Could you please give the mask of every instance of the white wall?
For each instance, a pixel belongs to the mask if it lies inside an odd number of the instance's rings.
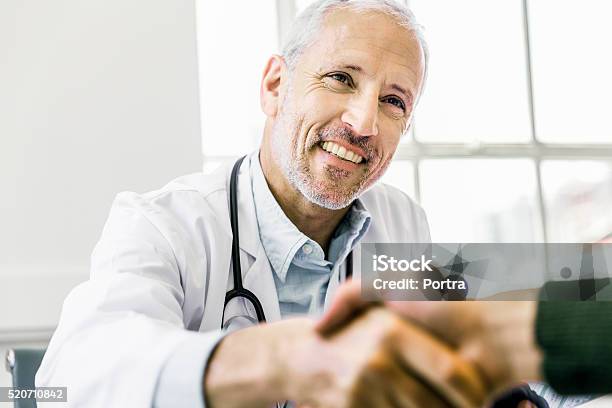
[[[72,286],[87,278],[89,255],[100,233],[114,195],[121,190],[144,191],[160,187],[175,176],[201,170],[201,146],[199,117],[194,5],[192,0],[54,0],[1,0],[0,5],[0,349],[16,342],[15,333],[36,330],[41,341],[57,322],[62,300]]]

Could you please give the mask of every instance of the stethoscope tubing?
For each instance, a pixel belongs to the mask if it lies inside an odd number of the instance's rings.
[[[226,293],[222,319],[221,323],[223,327],[225,308],[230,301],[235,298],[242,297],[248,299],[254,307],[259,324],[266,321],[265,314],[261,303],[254,293],[243,287],[240,257],[239,236],[238,211],[237,198],[237,174],[242,163],[246,156],[243,156],[235,163],[231,173],[230,182],[230,219],[232,234],[232,260],[233,288]]]
[[[259,324],[266,321],[264,310],[260,301],[254,293],[243,287],[240,257],[239,234],[237,195],[237,181],[239,169],[246,156],[244,156],[237,160],[232,169],[230,180],[229,208],[230,210],[230,220],[232,235],[232,260],[231,258],[233,281],[233,288],[226,293],[221,324],[223,329],[225,309],[228,303],[235,298],[242,297],[250,301],[255,310]],[[346,271],[345,280],[351,279],[353,266],[352,251],[347,255],[346,264]]]

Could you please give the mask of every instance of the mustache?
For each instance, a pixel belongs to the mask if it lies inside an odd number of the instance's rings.
[[[368,136],[356,136],[349,128],[343,127],[339,127],[337,128],[326,128],[322,129],[317,133],[318,139],[316,143],[327,141],[340,140],[344,141],[363,150],[366,154],[366,160],[370,160],[371,158],[376,157],[376,149],[372,145]]]

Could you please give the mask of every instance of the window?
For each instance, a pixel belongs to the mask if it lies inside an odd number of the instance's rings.
[[[472,143],[480,141],[490,143],[527,143],[531,136],[529,116],[527,76],[521,3],[517,1],[457,0],[411,0],[410,5],[420,24],[424,26],[426,39],[430,49],[428,80],[415,117],[415,135],[422,143]]]
[[[542,141],[549,143],[612,143],[612,123],[609,119],[610,95],[612,95],[612,53],[609,52],[612,35],[612,26],[609,22],[609,17],[612,13],[612,2],[605,0],[538,0],[529,2],[530,27],[532,48],[534,95],[537,137]]]
[[[432,236],[438,242],[442,236],[444,242],[542,242],[541,225],[537,197],[538,193],[533,161],[525,159],[439,159],[422,161],[420,165],[421,177],[421,202],[427,210]]]
[[[546,215],[548,222],[548,237],[553,242],[589,242],[598,240],[609,235],[612,231],[612,161],[576,160],[572,161],[562,160],[547,160],[542,163],[542,177],[544,189],[543,193]]]
[[[487,242],[531,241],[574,242],[598,240],[612,232],[612,123],[608,118],[607,96],[612,95],[612,54],[606,51],[612,30],[606,19],[612,12],[612,3],[605,0],[510,0],[505,2],[436,0],[407,0],[425,31],[431,54],[428,82],[410,133],[403,138],[394,159],[383,181],[398,187],[421,203],[428,214],[434,242]],[[241,50],[239,58],[249,59],[248,68],[231,72],[234,79],[211,85],[201,84],[202,91],[217,96],[217,90],[225,91],[221,106],[237,106],[229,88],[244,86],[243,102],[250,98],[247,123],[233,123],[230,107],[223,115],[212,110],[219,100],[207,106],[205,94],[202,98],[204,149],[209,167],[226,157],[234,157],[256,146],[263,121],[257,100],[259,79],[254,73],[262,72],[266,54],[274,51],[277,37],[282,39],[295,16],[314,0],[268,0],[254,5],[244,0],[242,17],[237,16],[250,34],[248,39],[241,35],[231,44]],[[225,133],[228,122],[233,127],[240,126],[239,136],[229,147],[217,148],[215,135]],[[201,8],[219,9],[207,17],[219,24],[232,6],[203,3]],[[200,49],[210,47],[230,61],[236,60],[238,54],[227,50],[227,44],[200,45]],[[206,59],[200,50],[201,69],[218,72],[220,67]],[[234,76],[243,71],[244,75],[237,82]],[[211,40],[200,36],[200,42]]]
[[[197,24],[201,119],[205,170],[210,170],[223,161],[247,153],[257,146],[263,131],[265,117],[260,108],[259,89],[262,72],[268,57],[277,51],[278,39],[276,4],[272,1],[241,1],[239,6],[232,2],[197,1]],[[240,7],[240,12],[236,12],[236,7]]]

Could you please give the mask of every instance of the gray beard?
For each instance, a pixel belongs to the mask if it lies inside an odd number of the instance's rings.
[[[292,156],[294,152],[291,148],[294,142],[293,139],[288,138],[285,132],[287,121],[287,114],[283,111],[272,129],[272,151],[284,177],[288,180],[289,184],[303,195],[308,201],[326,209],[335,210],[346,208],[355,200],[364,189],[367,179],[363,180],[349,191],[344,191],[339,188],[335,191],[327,191],[330,189],[317,184],[315,179],[311,175],[310,170],[307,164],[303,162],[304,158],[297,158]],[[346,174],[343,170],[330,168],[327,171],[330,178],[340,178]],[[295,131],[288,133],[294,135]]]

